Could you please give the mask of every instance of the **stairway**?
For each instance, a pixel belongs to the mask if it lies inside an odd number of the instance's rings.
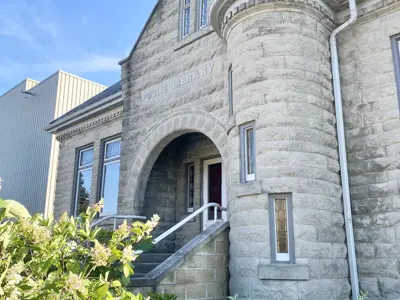
[[[134,264],[134,270],[135,272],[132,278],[136,279],[138,278],[142,278],[148,273],[151,271],[170,257],[173,253],[143,253]]]

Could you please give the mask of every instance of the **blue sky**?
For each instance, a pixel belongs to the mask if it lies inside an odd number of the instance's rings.
[[[126,57],[133,46],[157,0],[8,0],[1,0],[0,11],[0,96],[8,90],[27,77],[41,81],[56,71],[60,69],[109,86],[120,79],[120,68],[117,62]]]

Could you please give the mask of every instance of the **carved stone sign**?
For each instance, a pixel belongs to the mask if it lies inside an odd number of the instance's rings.
[[[179,88],[187,85],[213,73],[217,68],[215,62],[211,62],[205,65],[200,66],[187,72],[166,81],[161,84],[147,89],[142,91],[142,101],[148,101],[170,92]]]

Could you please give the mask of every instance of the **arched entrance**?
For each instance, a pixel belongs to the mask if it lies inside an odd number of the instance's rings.
[[[127,184],[124,192],[123,207],[129,207],[132,213],[150,216],[155,213],[160,215],[161,221],[155,236],[171,227],[207,202],[216,202],[227,206],[226,183],[227,140],[226,129],[217,119],[202,112],[187,112],[173,115],[161,121],[151,129],[136,153],[129,175]],[[161,246],[161,251],[175,251],[200,232],[201,229],[206,227],[211,216],[211,212],[202,218],[200,216],[192,222],[187,224]],[[220,213],[218,218],[227,218],[224,214]]]

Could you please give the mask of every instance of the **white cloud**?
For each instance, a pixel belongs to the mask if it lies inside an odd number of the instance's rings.
[[[43,20],[37,13],[34,7],[30,7],[25,1],[18,1],[0,6],[0,35],[12,37],[17,39],[37,49],[41,49],[42,48],[38,41],[41,37],[49,37],[53,39],[57,39],[59,35],[59,31],[55,23],[47,20]]]
[[[91,73],[102,72],[117,71],[121,69],[118,63],[121,59],[122,56],[118,55],[103,55],[91,53],[92,54],[85,54],[75,59],[71,59],[59,61],[53,61],[48,64],[55,69],[61,69],[73,73]]]

